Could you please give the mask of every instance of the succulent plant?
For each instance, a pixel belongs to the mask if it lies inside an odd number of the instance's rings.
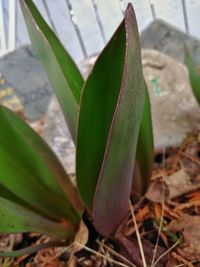
[[[84,81],[78,69],[70,56],[38,11],[32,0],[20,0],[21,8],[25,19],[32,44],[47,73],[52,84],[70,130],[71,136],[76,146],[76,174],[77,188],[73,185],[68,175],[52,151],[42,139],[24,122],[13,112],[0,105],[0,217],[0,233],[36,232],[48,235],[56,240],[64,238],[73,239],[83,212],[87,210],[90,215],[93,225],[100,234],[106,237],[113,236],[128,213],[128,204],[132,189],[137,190],[137,193],[144,193],[149,181],[153,156],[153,142],[151,118],[149,97],[144,81],[141,60],[141,50],[137,25],[133,7],[129,4],[125,13],[125,17],[97,59],[93,68],[86,81]],[[137,168],[137,172],[134,172],[134,164]]]

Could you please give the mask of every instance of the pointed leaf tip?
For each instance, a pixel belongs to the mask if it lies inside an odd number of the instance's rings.
[[[62,44],[49,26],[43,18],[35,5],[32,0],[20,0],[21,9],[24,17],[33,48],[44,67],[49,78],[51,82],[69,128],[72,137],[75,142],[76,138],[76,132],[78,109],[82,87],[83,87],[84,81],[80,72],[71,57],[67,52]]]
[[[77,159],[76,163],[77,175],[77,182],[81,197],[89,209],[93,211],[94,224],[97,230],[105,236],[113,234],[128,212],[128,202],[130,194],[135,153],[144,100],[144,87],[141,60],[139,38],[137,26],[133,8],[130,3],[125,13],[125,18],[120,25],[98,58],[91,74],[86,82],[84,87],[81,101],[78,126],[77,145]]]
[[[128,12],[134,13],[134,9],[132,3],[129,2],[126,9],[126,13],[127,15],[127,11]],[[125,15],[125,16],[126,16],[126,15]]]
[[[89,210],[92,209],[94,195],[99,174],[102,162],[109,130],[118,96],[123,72],[124,57],[125,53],[126,41],[124,26],[124,21],[117,30],[98,58],[84,86],[80,105],[78,125],[76,162],[76,167],[77,185],[82,199]],[[110,89],[115,88],[115,91]]]
[[[123,73],[118,98],[113,116],[105,151],[97,186],[94,202],[93,209],[94,225],[104,236],[108,236],[114,233],[127,214],[128,212],[128,203],[130,196],[134,163],[138,137],[139,130],[141,121],[144,102],[144,84],[141,60],[141,53],[138,30],[134,11],[131,3],[126,9],[125,16],[126,47],[123,66]]]

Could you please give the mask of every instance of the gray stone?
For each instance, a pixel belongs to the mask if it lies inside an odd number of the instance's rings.
[[[75,147],[72,140],[62,112],[55,95],[51,99],[47,114],[43,135],[44,138],[51,148],[52,147],[57,156],[60,160],[67,173],[71,174],[75,174]],[[80,65],[81,71],[85,79],[92,67],[97,57],[95,56],[82,62]]]
[[[52,88],[46,75],[40,63],[34,54],[30,46],[26,46],[12,52],[5,56],[0,58],[0,69],[1,77],[5,82],[4,87],[0,86],[0,91],[5,90],[5,85],[13,90],[15,95],[19,98],[20,102],[24,108],[25,112],[25,116],[29,119],[34,120],[39,118],[46,113],[49,101],[52,94]]]
[[[156,147],[172,145],[180,143],[185,136],[189,132],[194,128],[199,129],[200,111],[198,106],[192,94],[185,67],[171,58],[154,50],[144,50],[142,54],[145,78],[148,85],[151,100],[153,121],[155,145]],[[0,59],[0,71],[3,77],[6,81],[6,86],[14,88],[16,94],[25,108],[25,115],[29,118],[36,119],[42,116],[46,111],[52,91],[50,84],[39,62],[35,57],[30,47],[24,47]],[[156,21],[150,25],[148,29],[142,33],[141,37],[142,47],[146,47],[155,48],[173,57],[178,61],[183,62],[183,43],[185,42],[193,54],[197,63],[200,62],[200,45],[199,41],[185,34],[161,21]],[[75,148],[72,141],[60,108],[54,95],[48,110],[43,136],[48,144],[52,147],[66,169],[70,173],[74,173],[75,169],[74,163],[75,159]],[[80,66],[85,77],[95,62],[96,56],[83,62]]]
[[[190,36],[165,22],[161,20],[156,20],[148,26],[142,33],[140,37],[141,43],[142,48],[148,49],[152,48],[162,52],[165,54],[170,56],[181,62],[184,62],[184,44],[186,44],[193,56],[193,57],[197,64],[200,64],[200,41],[194,37]]]
[[[43,137],[50,147],[52,147],[57,156],[60,160],[67,173],[71,174],[75,174],[75,147],[71,138],[69,130],[66,123],[62,112],[58,102],[54,94],[51,100],[48,108],[46,120],[44,128]],[[96,55],[91,58],[89,58],[81,62],[80,66],[82,73],[85,80],[93,65],[97,57]]]
[[[66,171],[70,174],[74,174],[75,172],[75,147],[71,138],[69,130],[67,126],[62,112],[57,100],[55,96],[53,96],[50,103],[47,114],[44,130],[42,135],[51,148],[52,148],[57,156],[60,160],[62,164]]]

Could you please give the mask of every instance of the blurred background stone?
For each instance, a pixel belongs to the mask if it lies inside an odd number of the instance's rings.
[[[194,38],[178,30],[164,22],[157,20],[150,25],[141,35],[141,44],[143,48],[154,48],[160,52],[150,49],[145,49],[142,53],[144,72],[150,95],[152,107],[155,146],[158,147],[179,144],[188,132],[192,131],[194,128],[199,129],[200,111],[198,106],[193,96],[188,79],[187,71],[181,62],[183,62],[183,44],[186,43],[190,50],[197,64],[200,62],[200,42]],[[46,114],[45,125],[42,134],[46,141],[56,153],[69,173],[74,173],[75,148],[71,139],[70,134],[55,96],[53,95],[51,86],[45,73],[41,65],[34,55],[30,46],[26,46],[15,51],[0,59],[0,71],[1,75],[0,92],[0,103],[18,103],[26,118],[30,121],[40,121],[42,117]],[[85,78],[89,71],[92,67],[96,59],[96,55],[85,60],[79,65]],[[50,99],[52,99],[50,105],[48,106]]]
[[[153,22],[142,32],[140,37],[141,43],[142,48],[149,49],[154,49],[159,51],[183,63],[184,61],[184,44],[186,44],[192,55],[194,60],[195,60],[196,64],[200,65],[200,42],[198,39],[179,30],[173,26],[159,19],[158,19]]]
[[[180,144],[185,137],[193,130],[196,129],[200,130],[200,108],[195,98],[194,97],[191,89],[187,71],[185,66],[172,58],[156,50],[143,50],[142,53],[143,66],[145,79],[148,87],[150,96],[153,122],[154,142],[156,147],[162,147]]]
[[[75,172],[75,147],[72,140],[62,112],[57,100],[55,96],[53,96],[50,103],[47,113],[46,121],[42,135],[45,140],[52,148],[58,157],[60,159],[63,166],[69,174],[74,174]]]
[[[49,102],[53,91],[49,81],[40,63],[34,54],[30,46],[25,46],[25,47],[18,49],[13,52],[6,55],[0,58],[0,68],[1,78],[5,81],[4,85],[0,85],[0,90],[2,93],[3,88],[12,88],[13,92],[10,98],[14,95],[19,99],[20,105],[22,105],[24,109],[24,115],[27,119],[31,120],[35,120],[40,118],[46,113]],[[1,100],[5,102],[5,98]]]
[[[142,50],[142,59],[145,79],[149,90],[152,112],[154,139],[155,146],[157,148],[180,144],[187,135],[190,132],[194,129],[200,130],[200,109],[193,95],[190,85],[187,72],[185,66],[172,58],[158,51],[152,49],[150,50]],[[75,153],[75,148],[70,138],[69,132],[57,101],[53,96],[47,114],[46,124],[43,135],[46,141],[56,150],[57,154],[61,159],[64,165],[68,171],[73,172],[75,169],[74,165]],[[91,69],[97,56],[95,56],[83,62],[81,66],[84,71],[83,75],[86,77],[87,75],[86,69]]]

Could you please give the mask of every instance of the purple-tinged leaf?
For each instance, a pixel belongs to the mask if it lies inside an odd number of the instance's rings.
[[[123,73],[123,69],[126,41],[124,23],[123,21],[96,61],[95,65],[88,78],[83,89],[81,100],[79,115],[77,139],[76,169],[77,185],[82,199],[89,210],[92,209],[94,194],[102,163],[109,131],[118,97]]]
[[[145,89],[144,84],[141,60],[141,53],[138,30],[135,16],[133,8],[131,4],[129,4],[126,11],[125,16],[126,46],[126,51],[124,61],[123,79],[122,80],[118,99],[113,116],[112,123],[110,129],[103,161],[101,168],[94,200],[93,211],[94,224],[100,233],[106,236],[114,234],[117,228],[128,213],[128,203],[130,196],[132,181],[132,176],[133,170],[139,131],[142,115],[144,103],[144,93]]]
[[[128,237],[128,238],[122,235],[118,235],[116,238],[118,242],[119,248],[119,253],[121,254],[131,262],[132,262],[138,267],[144,267],[141,257],[137,239],[133,237]],[[152,260],[155,249],[155,245],[150,242],[150,241],[143,239],[142,242],[144,252],[147,263],[147,266],[152,266]],[[158,245],[157,248],[156,258],[155,260],[159,258],[160,256],[160,261],[157,262],[156,266],[159,267],[166,266],[167,260],[167,255],[164,255],[165,251],[166,253],[166,249]]]
[[[82,198],[85,203],[90,210],[93,208],[94,225],[100,233],[106,236],[113,234],[128,212],[128,201],[130,196],[132,180],[132,176],[139,129],[141,120],[144,102],[144,83],[142,70],[139,39],[135,15],[131,4],[129,4],[124,19],[115,33],[98,58],[93,69],[88,78],[83,89],[80,108],[79,117],[77,141],[77,178],[78,188]],[[94,193],[95,199],[93,204]]]

